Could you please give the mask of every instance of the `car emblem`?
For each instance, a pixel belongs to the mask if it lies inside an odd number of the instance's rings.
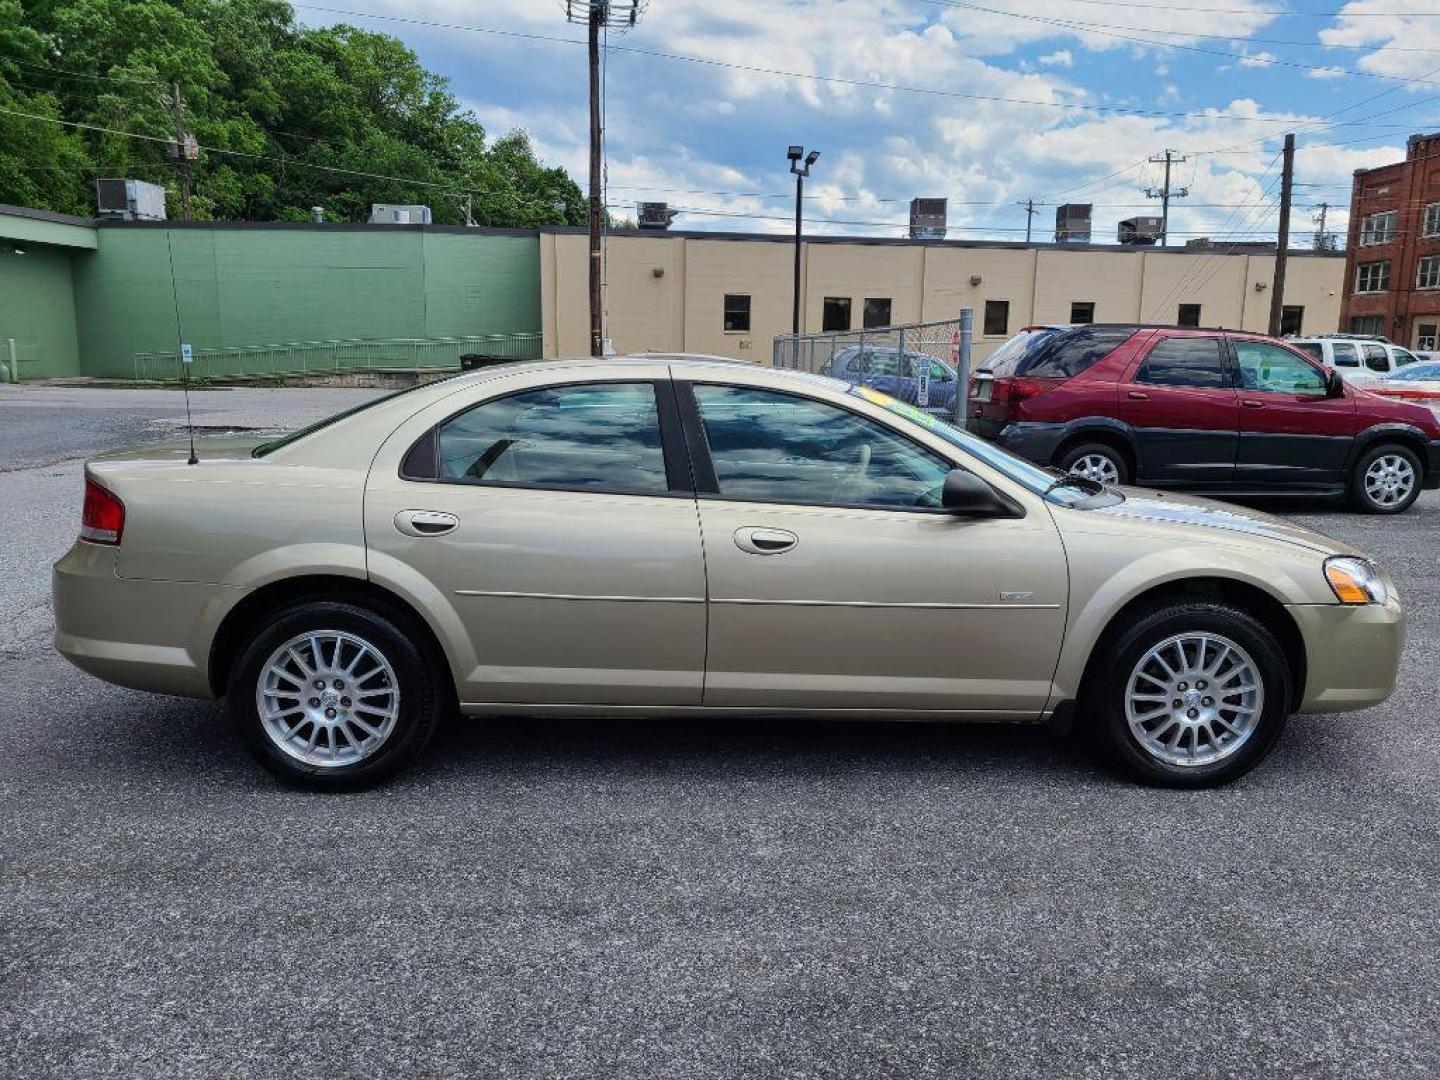
[[[1002,601],[1027,601],[1033,599],[1034,595],[1034,591],[1001,591],[999,595]]]

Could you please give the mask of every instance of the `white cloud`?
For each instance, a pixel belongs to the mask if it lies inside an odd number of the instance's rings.
[[[1038,63],[1044,66],[1059,66],[1068,68],[1073,66],[1073,55],[1069,49],[1062,49],[1038,58]]]
[[[1331,80],[1345,77],[1349,73],[1346,69],[1337,67],[1318,67],[1304,73],[1307,78],[1319,80]]]
[[[1253,53],[1244,52],[1239,62],[1240,67],[1265,67],[1271,65],[1276,59],[1275,54],[1265,51]]]
[[[1375,51],[1363,54],[1356,65],[1362,70],[1410,79],[1429,79],[1429,85],[1416,84],[1410,88],[1435,93],[1437,73],[1437,56],[1440,52],[1440,18],[1435,18],[1436,10],[1434,0],[1352,0],[1343,6],[1333,26],[1322,30],[1319,35],[1322,44],[1332,46],[1374,46]]]

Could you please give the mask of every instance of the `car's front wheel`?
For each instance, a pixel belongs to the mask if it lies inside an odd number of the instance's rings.
[[[1275,744],[1287,718],[1291,691],[1289,669],[1279,642],[1265,626],[1239,609],[1220,602],[1197,600],[1166,603],[1136,617],[1109,645],[1088,685],[1085,703],[1115,757],[1131,773],[1147,781],[1168,786],[1199,787],[1231,781],[1253,768]]]
[[[1407,447],[1387,443],[1371,449],[1362,454],[1352,471],[1350,482],[1350,499],[1357,508],[1370,513],[1391,514],[1403,512],[1413,504],[1420,493],[1423,470],[1419,458]]]
[[[1068,473],[1085,477],[1109,485],[1124,485],[1131,481],[1130,467],[1125,455],[1110,445],[1102,443],[1084,443],[1069,448],[1059,458],[1058,467]]]
[[[330,790],[364,788],[385,779],[417,755],[434,732],[443,708],[437,676],[409,635],[389,617],[366,607],[343,602],[310,601],[282,610],[255,633],[235,667],[228,694],[231,715],[243,740],[260,763],[283,780],[305,787]]]

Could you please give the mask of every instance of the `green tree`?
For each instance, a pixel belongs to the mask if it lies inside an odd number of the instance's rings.
[[[242,220],[301,220],[320,204],[329,220],[364,221],[373,202],[426,203],[440,222],[462,223],[468,194],[477,224],[504,226],[584,223],[586,201],[566,172],[540,164],[524,132],[514,132],[492,142],[474,114],[461,109],[446,80],[422,68],[415,54],[396,39],[350,26],[303,27],[284,0],[0,0],[0,201],[75,213],[90,213],[96,176],[131,176],[166,184],[178,211],[178,185],[167,143],[173,132],[171,84],[181,85],[187,129],[204,148],[191,173],[195,217]]]

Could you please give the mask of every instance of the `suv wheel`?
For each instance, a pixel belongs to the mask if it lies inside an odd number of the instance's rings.
[[[416,756],[432,736],[443,708],[437,677],[409,636],[385,616],[367,608],[347,603],[318,601],[299,604],[282,611],[255,635],[237,664],[228,692],[230,713],[244,742],[262,765],[286,782],[315,789],[357,789],[380,782]]]
[[[1131,480],[1129,465],[1122,453],[1109,445],[1101,443],[1086,443],[1077,445],[1063,452],[1057,466],[1068,473],[1082,476],[1109,485],[1127,485]]]
[[[1111,751],[1128,771],[1147,782],[1176,787],[1201,787],[1227,782],[1252,769],[1274,745],[1287,718],[1290,695],[1290,672],[1278,642],[1262,624],[1240,610],[1214,601],[1173,602],[1141,614],[1110,644],[1087,691],[1087,705]]]
[[[1409,508],[1419,496],[1423,470],[1417,456],[1407,448],[1392,443],[1372,448],[1362,455],[1352,470],[1349,486],[1351,502],[1360,510],[1380,514],[1400,513]]]

